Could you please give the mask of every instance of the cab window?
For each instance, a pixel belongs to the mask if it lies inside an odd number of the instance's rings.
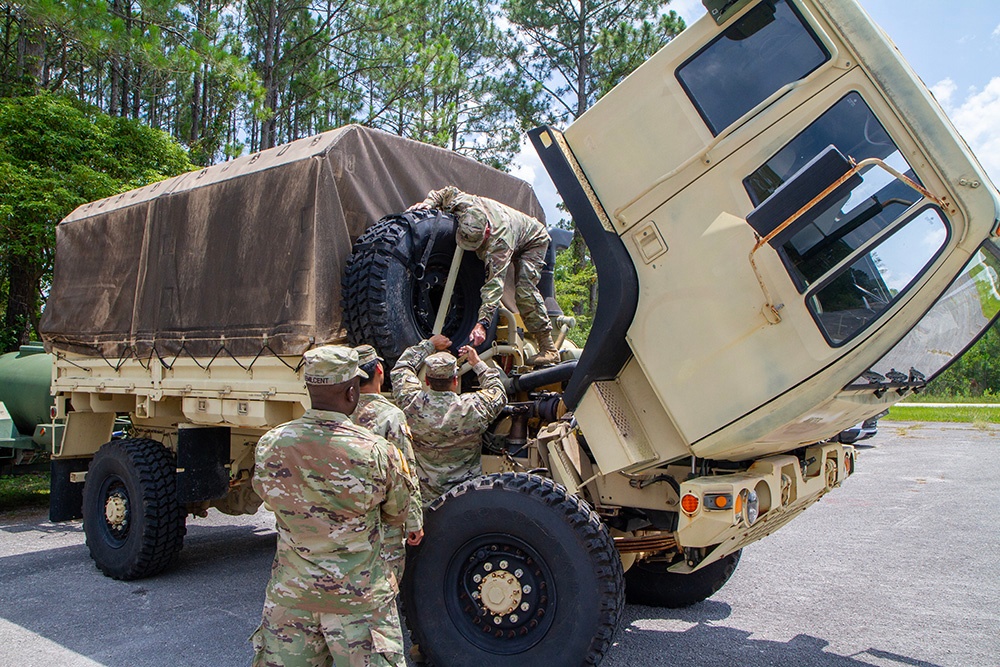
[[[785,85],[800,80],[831,58],[829,52],[788,0],[766,0],[753,8],[679,68],[675,75],[712,133],[716,135]]]
[[[796,287],[802,294],[817,323],[830,344],[840,346],[869,325],[918,279],[924,270],[942,250],[950,234],[946,217],[938,208],[927,205],[921,193],[876,164],[863,169],[848,190],[822,200],[820,204],[798,217],[776,249]],[[916,183],[920,182],[887,131],[858,92],[851,91],[742,181],[752,203],[758,206],[830,145],[857,162],[875,157]]]
[[[937,208],[929,207],[922,210],[908,220],[894,232],[842,269],[832,274],[807,299],[810,309],[830,343],[834,345],[841,345],[875,319],[911,286],[944,246],[948,237],[948,227]]]
[[[788,241],[780,246],[779,253],[799,290],[804,292],[827,272],[864,245],[922,199],[922,195],[881,168],[873,166],[861,171],[859,184],[846,196],[834,201],[822,210],[813,210],[796,222]],[[758,205],[826,147],[833,145],[843,154],[858,161],[873,157],[882,159],[890,166],[915,181],[919,182],[893,141],[860,95],[853,91],[840,100],[758,169],[743,180],[744,186],[754,205]]]

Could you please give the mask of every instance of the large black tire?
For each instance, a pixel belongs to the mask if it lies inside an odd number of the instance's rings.
[[[437,666],[518,667],[533,665],[577,667],[599,663],[611,643],[624,606],[624,583],[621,562],[606,526],[584,501],[568,493],[564,487],[537,475],[506,473],[476,478],[453,489],[432,505],[425,519],[426,541],[409,554],[402,592],[405,617],[414,643],[418,645],[429,663]]]
[[[669,572],[667,568],[672,564],[665,561],[641,561],[634,564],[625,574],[626,586],[626,596],[629,603],[668,608],[680,608],[687,607],[707,599],[723,587],[735,571],[741,555],[739,550],[690,574]]]
[[[430,336],[455,249],[455,222],[452,216],[434,211],[414,211],[383,218],[367,230],[355,243],[351,257],[346,265],[342,283],[342,308],[349,341],[354,345],[366,343],[374,345],[391,366],[406,348]],[[454,341],[465,341],[475,325],[481,300],[480,291],[485,275],[482,262],[472,253],[467,252],[463,259],[443,332]]]
[[[90,464],[85,481],[83,503],[83,519],[87,545],[98,568],[107,576],[121,580],[131,580],[156,575],[171,564],[182,547],[185,531],[185,512],[177,500],[175,476],[176,468],[174,455],[159,442],[148,439],[123,439],[109,442],[102,446]]]

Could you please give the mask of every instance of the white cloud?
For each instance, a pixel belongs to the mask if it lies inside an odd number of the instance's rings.
[[[930,90],[941,105],[946,108],[950,107],[952,95],[957,91],[957,86],[951,78],[947,78],[931,86]]]
[[[955,84],[947,79],[933,88],[937,96],[939,85],[947,93],[944,98],[938,97],[947,113],[979,159],[993,183],[1000,183],[1000,77],[994,77],[981,92],[973,88],[965,99],[956,103],[952,101],[955,90]]]
[[[992,37],[996,38],[1000,37],[1000,25],[999,23],[995,29],[994,29],[992,33]]]

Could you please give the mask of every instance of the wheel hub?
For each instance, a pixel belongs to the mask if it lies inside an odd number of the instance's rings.
[[[464,620],[459,626],[470,641],[484,649],[500,654],[514,654],[525,650],[543,638],[554,620],[555,602],[554,591],[551,586],[552,573],[532,549],[513,536],[484,537],[476,544],[470,544],[465,554],[454,566],[457,588],[457,610]]]
[[[482,579],[479,588],[481,602],[488,611],[495,615],[507,615],[514,611],[520,603],[522,598],[521,586],[518,580],[512,573],[503,570],[492,572]]]
[[[115,494],[108,497],[105,504],[105,517],[109,526],[116,529],[122,528],[127,522],[128,507],[125,499]]]

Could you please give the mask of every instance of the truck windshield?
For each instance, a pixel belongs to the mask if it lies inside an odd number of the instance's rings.
[[[830,59],[830,54],[788,0],[766,0],[749,11],[677,70],[677,78],[713,134],[719,133],[785,85],[800,80]]]
[[[1000,311],[1000,250],[988,240],[974,255],[959,275],[929,311],[901,341],[870,369],[879,375],[858,378],[848,388],[855,389],[879,383],[878,377],[898,372],[910,377],[930,380],[958,358],[996,319]]]

